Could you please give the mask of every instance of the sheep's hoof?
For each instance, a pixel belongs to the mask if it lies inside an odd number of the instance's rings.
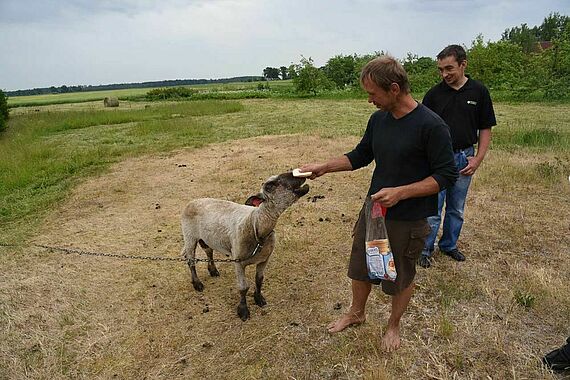
[[[238,315],[241,319],[242,321],[246,321],[249,317],[250,315],[248,307],[246,305],[240,304],[239,306],[238,304],[237,311]]]
[[[195,290],[201,292],[203,291],[204,287],[203,283],[201,281],[197,281],[192,283]]]
[[[210,276],[212,277],[216,277],[220,276],[220,275],[219,271],[215,268],[211,270],[209,269]]]
[[[265,299],[264,298],[261,293],[254,293],[254,299],[256,304],[261,307],[265,306],[267,303]]]

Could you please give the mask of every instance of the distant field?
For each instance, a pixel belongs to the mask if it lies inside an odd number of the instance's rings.
[[[101,100],[107,97],[117,97],[121,100],[143,98],[146,93],[155,88],[135,88],[131,89],[126,89],[102,91],[79,92],[60,94],[38,95],[11,97],[7,98],[9,107],[21,107],[42,105],[59,104],[87,102]],[[269,84],[270,88],[277,91],[292,88],[292,83],[289,79],[285,81],[257,82],[240,82],[216,84],[217,83],[199,85],[181,86],[205,92],[233,92],[257,90],[259,84]]]
[[[102,100],[106,97],[116,97],[121,98],[128,97],[141,96],[150,90],[148,89],[124,89],[120,90],[99,91],[58,94],[21,96],[8,98],[8,105],[11,107],[28,106],[54,104],[59,104],[83,102]]]

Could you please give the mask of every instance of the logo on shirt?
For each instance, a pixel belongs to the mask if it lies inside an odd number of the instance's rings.
[[[469,100],[468,99],[467,104],[476,106],[477,104],[477,102],[475,101]]]

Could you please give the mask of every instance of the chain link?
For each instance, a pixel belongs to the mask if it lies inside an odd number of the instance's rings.
[[[133,259],[157,261],[179,261],[192,263],[193,262],[208,262],[208,259],[194,258],[187,259],[183,258],[148,256],[126,255],[121,254],[109,253],[94,252],[71,248],[56,247],[39,244],[32,244],[29,246],[32,246],[48,250],[53,252],[56,251],[66,254],[74,254],[91,256],[108,257],[123,259]],[[238,259],[214,259],[213,262],[239,262],[244,260]],[[7,247],[24,247],[24,245],[11,244],[0,242],[0,246]]]

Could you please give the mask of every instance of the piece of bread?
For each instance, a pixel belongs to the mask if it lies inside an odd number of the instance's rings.
[[[296,177],[306,178],[311,176],[312,174],[312,172],[302,172],[297,168],[292,171],[293,176]]]

